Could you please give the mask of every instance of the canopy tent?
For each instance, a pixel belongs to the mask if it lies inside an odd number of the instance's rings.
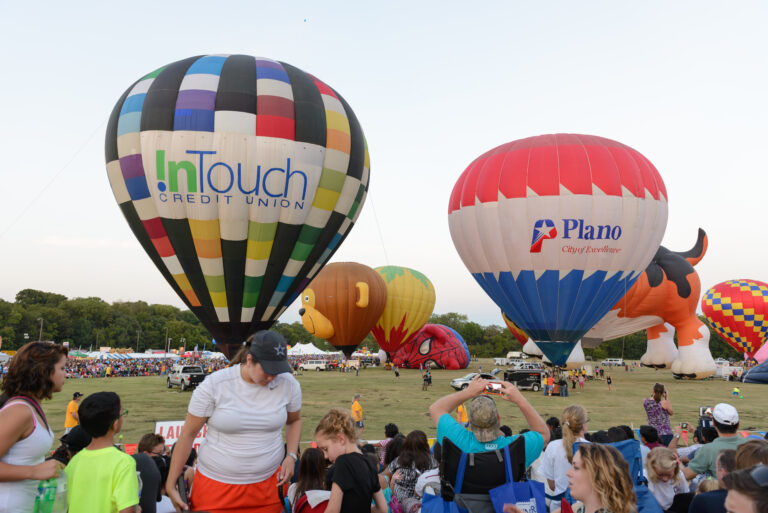
[[[288,351],[289,356],[319,355],[324,355],[328,353],[316,347],[313,343],[309,343],[305,344],[298,343],[291,347]]]

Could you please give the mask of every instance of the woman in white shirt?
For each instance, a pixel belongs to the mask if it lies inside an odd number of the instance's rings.
[[[570,483],[566,473],[573,462],[573,443],[578,442],[587,442],[583,435],[587,432],[588,419],[586,410],[581,405],[573,405],[564,409],[561,420],[562,440],[554,440],[549,443],[542,457],[538,470],[547,480],[548,488],[553,490],[553,494],[547,494],[547,498],[551,499],[550,512],[560,508],[562,498]]]
[[[231,366],[211,374],[195,389],[189,404],[186,420],[172,457],[166,488],[168,495],[176,505],[184,509],[204,510],[209,512],[278,513],[283,509],[275,487],[288,482],[293,474],[301,431],[301,391],[287,361],[287,343],[280,333],[260,330],[248,339],[249,344],[234,358]],[[207,435],[198,452],[198,461],[189,506],[179,494],[176,483],[198,432],[207,422]],[[281,437],[282,427],[286,427],[286,450]]]
[[[27,513],[33,511],[39,481],[58,476],[63,466],[55,460],[43,461],[50,450],[54,437],[40,404],[43,399],[51,399],[53,393],[61,391],[66,378],[67,349],[60,345],[47,342],[31,342],[22,347],[13,357],[2,385],[3,394],[0,400],[0,512]]]

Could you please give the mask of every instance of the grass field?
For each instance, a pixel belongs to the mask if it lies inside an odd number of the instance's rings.
[[[591,420],[589,430],[605,429],[618,424],[639,426],[648,422],[641,402],[657,381],[666,384],[675,413],[673,422],[697,423],[699,406],[729,401],[739,410],[742,429],[765,429],[768,425],[768,386],[753,384],[739,384],[744,399],[731,398],[732,383],[720,380],[702,381],[682,381],[673,379],[669,371],[657,371],[641,368],[629,374],[622,369],[613,371],[613,392],[609,393],[605,381],[588,381],[583,393],[574,392],[568,398],[548,397],[528,391],[522,392],[543,417],[559,416],[565,406],[576,403],[587,408]],[[476,370],[479,364],[486,370],[492,369],[492,359],[481,359],[468,369],[460,371],[433,370],[433,385],[429,391],[421,391],[421,376],[418,370],[402,370],[399,378],[381,368],[362,369],[358,377],[354,373],[322,372],[306,372],[298,378],[303,390],[303,441],[311,440],[317,421],[332,407],[349,408],[355,393],[361,393],[366,425],[364,438],[375,439],[383,438],[384,424],[395,422],[403,432],[419,429],[434,437],[436,431],[428,415],[428,408],[436,399],[453,391],[448,384],[451,379]],[[43,405],[58,438],[63,434],[64,412],[73,392],[78,391],[86,395],[105,390],[117,392],[121,396],[124,408],[130,410],[123,427],[124,443],[136,443],[142,434],[153,431],[155,420],[180,420],[184,418],[191,392],[181,392],[178,388],[166,389],[164,377],[69,379],[62,392]],[[503,424],[509,425],[516,432],[526,426],[524,419],[513,403],[497,400]]]

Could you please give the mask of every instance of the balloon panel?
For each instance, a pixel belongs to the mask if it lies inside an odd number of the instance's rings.
[[[105,148],[108,176],[117,201],[134,234],[168,282],[223,347],[236,346],[252,331],[269,327],[313,277],[343,241],[358,216],[367,191],[369,172],[367,145],[355,115],[340,95],[316,78],[286,63],[243,55],[199,56],[172,63],[141,78],[125,92],[114,108],[108,124]]]
[[[395,266],[383,266],[375,269],[384,279],[387,289],[387,300],[382,316],[371,331],[379,346],[386,351],[391,353],[395,351],[403,344],[408,342],[428,320],[433,311],[436,299],[434,286],[428,278],[419,272],[408,268]]]
[[[768,337],[768,284],[754,280],[730,280],[716,285],[707,291],[701,301],[702,310],[712,328],[727,342],[738,351],[744,353],[751,358],[760,348]]]
[[[564,342],[572,345],[616,303],[639,277],[655,253],[662,239],[667,220],[667,199],[663,181],[651,163],[638,152],[618,142],[595,136],[559,134],[528,138],[497,147],[478,158],[465,170],[455,185],[449,203],[449,226],[457,251],[475,279],[514,324],[538,341]]]
[[[502,310],[502,316],[505,323],[507,327],[518,342],[523,345],[527,342],[529,338],[527,334],[513,323]]]

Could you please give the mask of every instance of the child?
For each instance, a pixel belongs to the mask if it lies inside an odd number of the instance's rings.
[[[651,450],[647,456],[645,466],[649,489],[664,511],[683,511],[687,512],[691,497],[687,498],[684,507],[674,500],[677,494],[685,494],[689,493],[689,487],[682,471],[682,466],[674,452],[666,447],[656,447]]]
[[[74,456],[65,469],[68,481],[67,494],[69,513],[89,513],[93,512],[116,513],[136,513],[139,500],[136,464],[133,458],[114,447],[114,436],[122,430],[123,417],[127,412],[121,412],[121,404],[119,396],[113,392],[98,392],[87,397],[80,405],[78,411],[81,426],[92,438],[89,445]]]
[[[387,513],[387,505],[384,500],[375,465],[370,459],[363,455],[356,444],[355,426],[350,415],[342,410],[332,409],[321,420],[315,431],[315,441],[325,457],[333,463],[326,477],[326,487],[332,491],[326,513],[357,513],[369,510],[376,513]],[[371,507],[372,498],[376,505]]]
[[[300,462],[297,481],[289,486],[287,496],[291,505],[291,511],[296,510],[296,504],[302,495],[307,495],[308,501],[311,497],[313,503],[318,503],[329,499],[330,493],[324,489],[324,483],[326,468],[325,459],[321,450],[314,448],[309,448],[302,454]]]

